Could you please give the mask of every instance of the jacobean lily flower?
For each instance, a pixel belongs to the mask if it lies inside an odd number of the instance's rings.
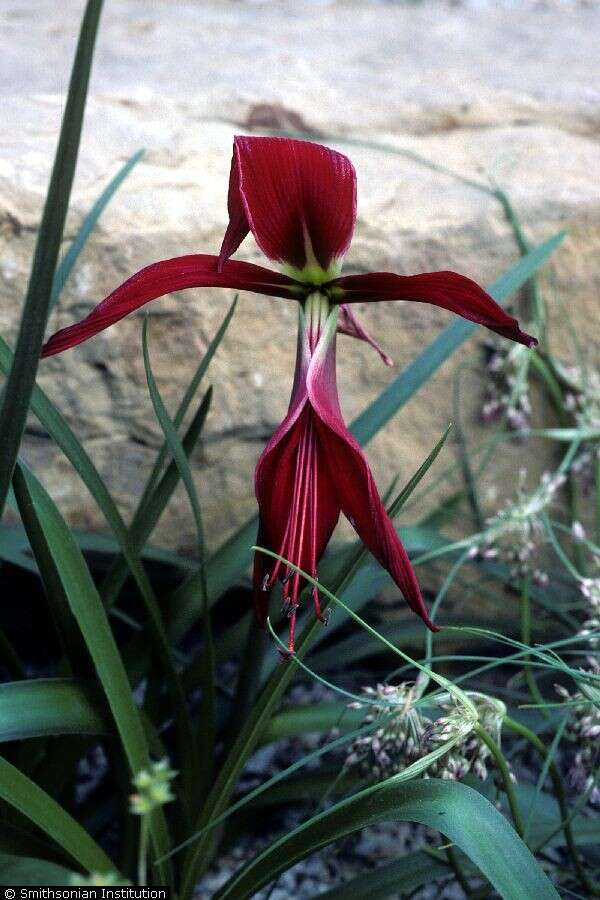
[[[259,543],[313,576],[342,511],[375,558],[386,568],[413,610],[434,630],[410,561],[385,510],[363,452],[344,424],[336,388],[336,333],[340,331],[373,344],[388,365],[390,361],[359,323],[348,304],[385,300],[408,300],[438,305],[529,347],[536,343],[479,285],[462,275],[446,271],[407,276],[384,272],[340,277],[342,259],[349,246],[356,218],[356,178],[353,166],[346,156],[315,143],[277,138],[235,137],[228,196],[229,223],[218,255],[191,255],[154,263],[134,275],[99,304],[85,319],[54,334],[43,348],[43,356],[49,356],[81,343],[151,300],[171,292],[194,287],[225,287],[298,301],[299,323],[296,369],[288,413],[268,443],[257,464],[255,482],[259,511]],[[281,580],[290,623],[288,647],[293,652],[299,595],[303,584],[301,576],[286,564],[258,552],[254,565],[254,593],[257,616],[265,622],[269,594],[277,579]],[[230,259],[250,231],[267,258],[282,265],[281,273],[254,264]],[[311,591],[316,613],[322,619],[318,591]]]

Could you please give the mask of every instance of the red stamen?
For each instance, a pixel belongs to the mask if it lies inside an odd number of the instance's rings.
[[[279,555],[294,565],[309,572],[312,578],[316,578],[317,570],[318,494],[318,440],[311,406],[307,405],[301,416],[302,432],[296,450],[294,488],[284,535],[279,550]],[[283,584],[283,610],[289,617],[288,653],[294,652],[298,602],[302,579],[301,574],[278,560],[275,564],[268,580],[269,589],[279,576]],[[324,322],[322,304],[311,306],[308,324],[308,339],[311,352],[316,348]],[[321,622],[326,622],[321,609],[318,591],[314,587],[312,594],[315,612]]]

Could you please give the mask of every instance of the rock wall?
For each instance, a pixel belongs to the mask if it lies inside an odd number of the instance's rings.
[[[598,302],[600,243],[600,101],[597,44],[599,6],[449,6],[439,3],[391,5],[366,2],[195,3],[126,1],[105,4],[66,239],[72,236],[86,211],[121,163],[141,146],[147,152],[106,211],[65,290],[49,330],[74,322],[127,276],[151,261],[190,252],[217,252],[226,223],[226,189],[233,133],[268,128],[307,128],[338,139],[358,171],[358,223],[344,271],[391,270],[406,273],[451,267],[488,285],[517,259],[516,242],[496,199],[436,167],[485,184],[492,178],[508,192],[532,240],[539,241],[567,226],[570,235],[546,272],[555,347],[570,356],[560,298],[585,340],[600,332]],[[82,2],[14,0],[0,9],[2,130],[0,164],[0,333],[13,342],[58,131]],[[252,473],[257,454],[286,409],[295,349],[295,308],[286,302],[245,294],[208,377],[216,389],[205,441],[193,460],[213,545],[254,511]],[[85,345],[41,364],[39,381],[76,430],[125,513],[132,512],[161,439],[146,390],[141,351],[141,316],[136,314]],[[200,289],[171,296],[147,306],[155,374],[169,408],[173,410],[232,297],[230,292]],[[474,338],[372,443],[368,453],[382,488],[399,471],[407,476],[433,445],[452,415],[452,380],[459,364],[481,360]],[[449,321],[449,314],[423,305],[379,304],[364,311],[364,321],[402,368]],[[102,522],[69,464],[32,419],[23,449],[73,524],[101,528]],[[341,337],[339,357],[340,393],[349,421],[394,377],[368,348]],[[190,549],[194,535],[185,496],[179,493],[155,535],[163,543]],[[487,435],[476,423],[482,387],[472,371],[463,375],[463,418],[473,439]],[[501,451],[488,485],[510,484],[524,448],[512,447]],[[238,255],[261,262],[260,253],[249,237]]]

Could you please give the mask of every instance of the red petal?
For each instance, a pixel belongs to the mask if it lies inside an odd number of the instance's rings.
[[[352,236],[356,215],[356,176],[351,162],[346,156],[315,143],[281,138],[235,136],[230,177],[228,207],[230,221],[223,242],[219,258],[221,264],[233,254],[251,229],[258,244],[268,258],[301,269],[316,262],[324,271],[347,250]]]
[[[361,539],[373,555],[390,574],[411,607],[432,631],[439,630],[429,617],[412,565],[380,498],[367,461],[359,445],[347,429],[342,417],[336,388],[335,367],[335,336],[324,334],[324,339],[316,349],[309,369],[307,385],[310,402],[315,412],[319,438],[325,452],[328,469],[343,511],[355,528]]]
[[[255,485],[260,517],[259,536],[259,545],[284,556],[283,548],[291,512],[295,484],[298,477],[297,458],[300,441],[311,420],[316,418],[306,400],[306,390],[303,399],[293,399],[290,411],[265,448],[258,462],[255,477]],[[339,518],[340,507],[336,494],[331,487],[323,448],[318,444],[317,449],[317,505],[318,513],[311,539],[302,542],[301,551],[289,556],[290,561],[306,571],[311,569],[310,549],[312,544],[315,548],[315,561],[320,560]],[[268,592],[263,586],[265,576],[272,573],[277,561],[259,552],[255,554],[254,569],[254,601],[259,621],[264,621],[266,615]]]
[[[337,329],[338,333],[344,334],[365,342],[375,349],[380,356],[385,365],[390,367],[394,365],[393,360],[372,337],[364,327],[348,305],[342,304],[339,308],[339,316]]]
[[[148,302],[169,293],[192,287],[222,287],[249,291],[286,298],[296,298],[293,280],[284,275],[250,263],[232,261],[226,264],[221,273],[217,269],[217,258],[212,255],[189,255],[159,262],[148,266],[131,277],[101,302],[80,322],[60,330],[50,338],[43,348],[41,357],[47,357],[79,344],[118,321]]]
[[[342,277],[330,284],[343,289],[343,303],[391,300],[406,300],[428,303],[450,310],[499,334],[530,347],[538,344],[536,339],[521,331],[517,320],[508,314],[479,286],[469,278],[453,272],[443,271],[406,276],[384,272]]]

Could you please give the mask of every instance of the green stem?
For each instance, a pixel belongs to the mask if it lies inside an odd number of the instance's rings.
[[[147,882],[147,863],[148,849],[149,827],[149,814],[141,816],[140,825],[139,851],[138,856],[138,886],[145,886]]]
[[[459,883],[467,898],[471,897],[471,889],[468,881],[463,872],[456,853],[454,846],[450,844],[445,851],[448,862],[454,873]]]
[[[454,430],[464,482],[476,529],[482,532],[485,526],[485,521],[479,501],[476,482],[469,457],[467,446],[461,422],[460,408],[461,390],[461,384],[460,380],[463,369],[468,368],[470,364],[463,364],[457,371],[454,381],[453,399],[454,415]]]
[[[560,773],[555,762],[551,761],[549,768],[549,773],[552,781],[554,792],[559,808],[562,820],[562,826],[568,851],[572,861],[582,888],[587,896],[600,896],[599,888],[590,881],[580,860],[577,848],[569,819],[569,814],[564,787]],[[546,761],[548,754],[547,749],[539,737],[526,726],[506,715],[503,724],[509,729],[525,738]]]
[[[510,810],[514,825],[519,837],[523,838],[525,829],[507,762],[500,748],[496,742],[479,723],[475,725],[475,731],[491,752],[501,777],[504,790],[506,794]]]
[[[499,188],[495,188],[493,192],[503,209],[507,220],[511,227],[521,255],[526,255],[531,249],[531,245],[524,232],[518,217],[507,194]],[[532,314],[539,333],[540,344],[544,342],[545,336],[545,313],[543,301],[539,289],[538,277],[534,274],[527,283],[527,292],[531,307],[530,313]]]
[[[523,644],[531,645],[531,616],[530,597],[531,575],[527,575],[523,580],[521,596],[521,640]],[[548,719],[549,713],[543,708],[544,699],[538,687],[532,667],[530,664],[530,655],[526,654],[523,659],[525,664],[523,669],[529,692],[533,702],[541,705],[544,716]]]
[[[235,696],[232,704],[230,716],[227,728],[227,738],[226,743],[229,748],[239,733],[253,706],[260,687],[265,653],[268,643],[268,637],[264,628],[258,624],[256,617],[252,615],[249,624],[244,654],[238,676]]]
[[[597,452],[595,470],[595,489],[596,501],[595,505],[596,507],[595,511],[596,525],[596,543],[600,544],[600,453]]]

